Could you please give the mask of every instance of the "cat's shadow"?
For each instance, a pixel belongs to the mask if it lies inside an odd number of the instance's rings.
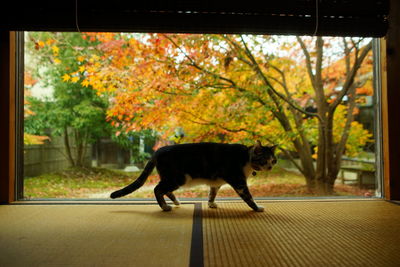
[[[207,207],[203,207],[201,214],[197,216],[201,217],[199,218],[212,220],[225,219],[253,220],[259,218],[264,218],[268,220],[278,221],[286,221],[291,219],[283,214],[278,214],[269,212],[267,208],[264,212],[255,212],[251,210],[244,208],[240,210],[236,208],[224,207],[219,207],[216,209],[212,209]],[[187,212],[188,210],[184,211],[182,207],[173,206],[173,211],[165,212],[160,209],[159,210],[149,209],[141,208],[143,209],[121,210],[114,210],[109,212],[111,213],[121,215],[138,215],[142,216],[151,217],[155,219],[168,219],[173,218],[174,220],[185,219],[193,219],[194,217],[192,212]]]
[[[143,208],[143,209],[121,210],[114,210],[109,212],[111,213],[121,215],[136,215],[148,217],[151,217],[155,219],[165,219],[172,218],[172,217],[177,220],[180,219],[185,219],[189,217],[193,217],[190,212],[185,211],[180,207],[173,207],[172,211],[168,212],[165,212],[160,209],[155,210],[153,209],[147,209]]]
[[[257,212],[244,208],[241,210],[236,208],[222,207],[218,207],[217,209],[213,209],[203,210],[201,217],[204,219],[212,220],[231,219],[235,219],[243,221],[248,219],[249,221],[259,219],[279,222],[291,220],[285,214],[270,213],[267,208],[264,212]]]

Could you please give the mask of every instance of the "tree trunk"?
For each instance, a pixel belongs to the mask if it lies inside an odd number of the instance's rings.
[[[334,194],[334,185],[335,177],[328,178],[328,176],[326,176],[322,179],[316,180],[316,188],[315,193],[318,195],[328,196]]]
[[[68,161],[71,167],[76,165],[72,155],[69,139],[69,136],[67,127],[65,127],[64,130],[64,143],[67,156]]]
[[[304,176],[306,180],[307,190],[311,193],[315,191],[315,174],[314,159],[313,161],[312,155],[310,151],[304,151],[306,150],[300,148],[296,148],[297,151],[301,162],[302,168],[302,173]],[[306,146],[307,149],[310,146]]]
[[[84,163],[83,165],[83,144],[81,143],[77,145],[76,163],[76,166],[81,167],[83,167]]]
[[[86,140],[87,135],[88,134],[77,131],[75,131],[75,140],[77,148],[76,157],[76,166],[80,167],[84,167],[84,162],[86,151]]]

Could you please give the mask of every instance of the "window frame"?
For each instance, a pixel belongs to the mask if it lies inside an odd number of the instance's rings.
[[[23,106],[24,102],[24,83],[23,79],[24,67],[24,31],[20,31],[15,33],[16,37],[15,77],[16,75],[15,106],[16,113],[15,134],[16,138],[15,145],[15,164],[16,168],[15,177],[15,200],[23,200],[24,180],[24,151],[23,135],[24,129],[24,110]],[[373,56],[374,64],[373,69],[374,97],[374,115],[375,149],[375,183],[376,197],[381,198],[385,196],[384,187],[383,165],[382,126],[382,122],[381,118],[382,114],[381,70],[380,66],[381,62],[381,43],[379,38],[373,38]]]

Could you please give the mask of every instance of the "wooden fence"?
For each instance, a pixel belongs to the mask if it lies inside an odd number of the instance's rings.
[[[45,173],[53,172],[65,169],[65,168],[69,167],[69,163],[65,156],[65,149],[62,137],[52,137],[50,141],[46,141],[46,143],[42,145],[24,145],[24,177],[30,177],[39,175]],[[88,146],[85,158],[85,165],[90,167],[91,163],[91,146]],[[72,152],[74,156],[75,150],[75,146],[72,145]]]

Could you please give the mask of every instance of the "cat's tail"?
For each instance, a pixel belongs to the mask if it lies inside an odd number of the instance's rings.
[[[113,199],[121,197],[133,192],[139,188],[144,184],[148,177],[152,172],[155,166],[155,162],[152,158],[146,165],[143,171],[139,177],[132,183],[125,187],[112,193],[111,193],[110,197]]]

